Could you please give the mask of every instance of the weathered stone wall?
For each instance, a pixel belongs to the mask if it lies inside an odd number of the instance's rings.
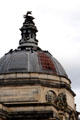
[[[40,111],[44,113],[44,111],[53,111],[54,115],[59,117],[59,115],[63,116],[64,117],[63,119],[67,118],[65,117],[69,118],[69,115],[67,111],[66,111],[64,115],[62,115],[64,112],[63,108],[59,108],[61,109],[60,111],[58,107],[56,102],[55,104],[55,100],[48,102],[50,101],[47,101],[46,97],[49,91],[51,91],[55,94],[55,98],[54,99],[58,97],[60,93],[62,93],[66,95],[67,105],[68,105],[66,109],[68,110],[75,111],[74,97],[75,95],[71,89],[70,86],[70,80],[63,77],[56,76],[44,74],[28,73],[30,74],[22,73],[18,73],[20,74],[14,73],[16,74],[12,74],[0,75],[0,102],[6,106],[8,107],[6,108],[4,107],[1,108],[1,110],[4,108],[6,109],[3,111],[13,112],[13,113],[20,112],[39,111],[40,113]],[[11,103],[11,105],[13,106],[9,107]],[[23,105],[24,103],[24,106],[20,106]],[[60,102],[59,100],[58,102]],[[62,104],[64,104],[63,102]],[[14,106],[15,104],[15,108]],[[55,117],[54,118],[55,120]]]
[[[35,73],[14,73],[16,74],[12,73],[14,74],[6,74],[0,75],[0,80],[5,79],[5,80],[9,79],[13,79],[24,78],[28,79],[29,78],[44,79],[45,80],[52,80],[53,82],[57,81],[55,82],[61,82],[65,83],[69,85],[71,84],[70,80],[66,78],[57,76],[45,74]]]
[[[39,86],[14,86],[16,87],[11,86],[9,87],[1,87],[0,90],[0,102],[9,102],[7,103],[14,102],[39,102],[40,96],[41,92],[40,94],[40,90],[41,90]]]

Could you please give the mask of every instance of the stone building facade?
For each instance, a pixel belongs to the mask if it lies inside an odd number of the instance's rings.
[[[26,12],[28,13],[24,16],[25,20],[21,29],[21,34],[22,38],[19,42],[19,46],[17,49],[13,50],[12,49],[7,53],[0,59],[0,120],[77,120],[77,114],[75,105],[74,101],[75,93],[72,91],[71,86],[71,82],[62,66],[61,65],[48,51],[43,51],[38,45],[38,41],[36,38],[36,32],[38,32],[38,31],[33,20],[34,19],[30,12]]]

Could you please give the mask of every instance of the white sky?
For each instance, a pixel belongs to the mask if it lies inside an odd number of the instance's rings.
[[[80,66],[80,0],[12,0],[3,0],[1,1],[0,2],[0,57],[1,57],[12,48],[14,49],[18,47],[18,43],[20,39],[21,38],[19,28],[22,26],[23,20],[24,22],[23,15],[27,13],[26,12],[30,10],[35,18],[36,18],[35,21],[37,27],[39,31],[37,35],[37,39],[39,40],[39,46],[44,50],[48,50],[53,56],[59,60],[59,61],[64,67],[68,75],[72,82],[72,87],[75,92],[76,92],[77,96],[76,95],[77,110],[80,111]]]

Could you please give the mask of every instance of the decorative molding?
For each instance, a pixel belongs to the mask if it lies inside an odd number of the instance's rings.
[[[58,83],[54,83],[54,80],[53,82],[49,80],[39,79],[33,78],[35,79],[29,79],[31,78],[27,79],[23,78],[11,79],[12,78],[5,80],[0,80],[0,86],[18,86],[31,85],[39,85],[52,88],[64,88],[68,90],[74,97],[75,95],[75,94],[71,89],[69,86],[70,85],[65,84],[67,83],[62,82]]]

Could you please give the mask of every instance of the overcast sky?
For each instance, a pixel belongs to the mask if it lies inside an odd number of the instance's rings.
[[[44,50],[48,50],[62,65],[63,66],[72,82],[72,89],[76,92],[77,96],[76,96],[77,110],[80,111],[80,0],[12,0],[3,0],[1,1],[0,2],[0,57],[1,57],[12,48],[14,49],[18,47],[18,43],[20,39],[21,38],[19,28],[22,26],[23,20],[24,22],[23,15],[27,13],[26,12],[30,10],[35,18],[36,18],[35,21],[37,27],[39,31],[37,34],[37,38],[39,41],[39,46]]]

